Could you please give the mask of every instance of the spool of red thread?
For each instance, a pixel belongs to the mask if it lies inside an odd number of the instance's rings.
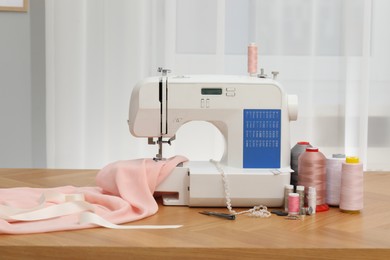
[[[304,186],[306,191],[306,197],[309,187],[316,187],[317,197],[316,195],[317,201],[316,212],[328,211],[329,207],[326,203],[326,157],[320,152],[318,148],[312,147],[308,147],[305,152],[300,155],[298,161],[298,184]]]

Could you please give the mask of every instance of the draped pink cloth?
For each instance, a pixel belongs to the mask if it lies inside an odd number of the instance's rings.
[[[158,206],[153,196],[155,189],[172,171],[178,164],[188,160],[181,156],[176,156],[164,161],[155,161],[151,159],[146,159],[128,160],[115,162],[108,165],[99,171],[96,177],[97,187],[81,187],[67,186],[52,188],[16,188],[0,189],[0,206],[28,209],[37,206],[39,200],[43,193],[48,192],[55,192],[65,194],[83,194],[86,202],[91,203],[94,213],[114,224],[121,224],[141,219],[155,214],[158,210]],[[93,227],[96,225],[86,223],[86,224],[79,223],[79,213],[66,215],[43,220],[27,221],[12,220],[1,218],[1,209],[0,212],[0,234],[20,234],[50,232],[54,231],[82,229]],[[58,204],[58,201],[48,199],[45,203],[44,207],[49,207]]]

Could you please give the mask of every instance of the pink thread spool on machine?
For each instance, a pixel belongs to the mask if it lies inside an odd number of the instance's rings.
[[[248,47],[248,63],[247,68],[248,66],[248,72],[250,76],[256,76],[257,74],[258,55],[258,49],[256,44],[254,43],[250,43]]]

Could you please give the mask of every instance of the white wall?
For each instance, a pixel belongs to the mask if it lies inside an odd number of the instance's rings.
[[[44,51],[45,45],[44,28],[44,0],[30,1],[30,9],[27,13],[23,12],[0,12],[0,111],[0,167],[45,167],[46,163],[45,140],[45,80]]]

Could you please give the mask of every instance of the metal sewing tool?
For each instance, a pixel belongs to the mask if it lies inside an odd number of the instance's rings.
[[[230,220],[235,220],[236,216],[233,214],[223,213],[207,211],[202,211],[198,213],[211,216],[214,216],[224,218]]]

